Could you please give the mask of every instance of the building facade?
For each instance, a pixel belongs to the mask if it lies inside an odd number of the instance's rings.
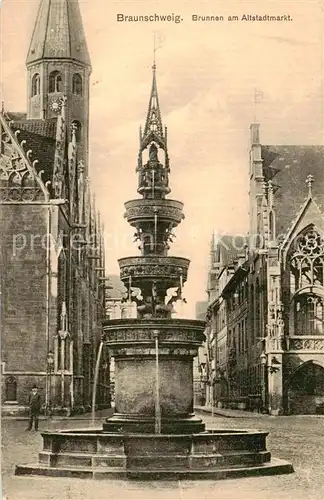
[[[324,314],[323,310],[324,292],[323,270],[324,266],[324,176],[323,172],[324,146],[292,146],[262,145],[259,138],[259,125],[254,123],[251,127],[250,167],[250,229],[244,245],[234,237],[230,237],[231,245],[223,236],[213,244],[213,260],[209,275],[210,290],[209,297],[207,341],[211,347],[216,332],[216,347],[211,349],[215,354],[215,371],[209,370],[211,383],[215,385],[215,404],[244,409],[267,412],[273,414],[324,413]],[[225,311],[225,322],[222,329],[221,303]],[[224,272],[226,284],[222,283]],[[222,341],[226,347],[221,349]]]
[[[103,229],[89,186],[88,148],[89,134],[89,82],[91,67],[78,1],[66,0],[41,0],[26,61],[28,86],[27,113],[12,113],[3,109],[0,117],[1,151],[0,165],[1,311],[2,409],[8,413],[25,411],[31,386],[36,383],[44,397],[45,412],[69,413],[90,409],[95,362],[101,335],[101,324],[105,314],[105,267]],[[101,392],[101,405],[109,405],[109,390]]]

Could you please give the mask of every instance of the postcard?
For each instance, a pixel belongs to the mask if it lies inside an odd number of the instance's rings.
[[[2,477],[4,499],[82,499],[113,498],[182,499],[216,497],[224,499],[322,498],[324,391],[324,224],[323,1],[226,0],[164,0],[1,0],[0,292],[1,343]]]

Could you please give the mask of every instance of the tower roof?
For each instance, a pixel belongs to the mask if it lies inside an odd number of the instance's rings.
[[[78,0],[41,0],[34,29],[31,40],[26,62],[27,65],[41,59],[64,59],[69,58],[89,66],[91,66],[91,64],[85,37],[79,4]]]
[[[266,180],[272,180],[274,189],[274,203],[276,215],[276,228],[277,236],[286,234],[289,226],[296,216],[305,200],[305,177],[310,173],[316,180],[312,187],[312,194],[316,199],[320,209],[323,211],[324,207],[324,177],[323,173],[324,153],[324,146],[320,145],[262,145],[263,172]]]

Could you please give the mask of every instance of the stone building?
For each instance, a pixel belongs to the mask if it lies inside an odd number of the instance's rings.
[[[324,266],[324,176],[323,172],[324,146],[282,146],[261,144],[259,137],[259,125],[254,123],[251,127],[250,167],[250,225],[248,238],[220,237],[212,246],[212,262],[209,274],[209,298],[207,336],[207,344],[212,354],[209,373],[209,384],[214,386],[214,402],[219,405],[268,412],[272,414],[324,413],[324,314],[323,310],[324,292],[323,270]]]
[[[25,410],[31,385],[37,383],[44,398],[45,410],[67,413],[90,408],[95,360],[101,333],[101,323],[105,313],[105,272],[103,230],[89,187],[88,145],[89,137],[89,83],[91,67],[78,1],[72,0],[41,0],[27,56],[27,113],[11,113],[3,108],[0,117],[1,148],[0,173],[1,303],[1,320],[2,402],[3,410],[10,413]],[[109,404],[109,390],[103,391],[101,404]]]

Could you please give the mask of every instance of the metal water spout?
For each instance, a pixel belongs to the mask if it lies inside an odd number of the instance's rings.
[[[129,305],[131,302],[131,293],[132,279],[130,275],[129,277],[129,286],[128,299]]]
[[[68,329],[67,310],[65,301],[63,301],[62,306],[60,318],[60,329],[58,333],[61,341],[60,350],[61,375],[61,402],[62,408],[64,407],[65,397],[65,361],[66,363],[65,354],[65,343],[69,335]]]
[[[183,291],[183,275],[181,267],[180,269],[180,273],[179,292],[181,303],[181,316],[183,316],[183,306],[184,302],[182,293]]]
[[[153,330],[153,332],[155,340],[155,347],[156,369],[156,377],[155,383],[156,381],[155,402],[155,433],[157,434],[161,434],[161,417],[160,394],[160,388],[159,365],[159,330]]]
[[[157,251],[157,233],[158,215],[158,208],[156,207],[154,207],[154,250]]]

